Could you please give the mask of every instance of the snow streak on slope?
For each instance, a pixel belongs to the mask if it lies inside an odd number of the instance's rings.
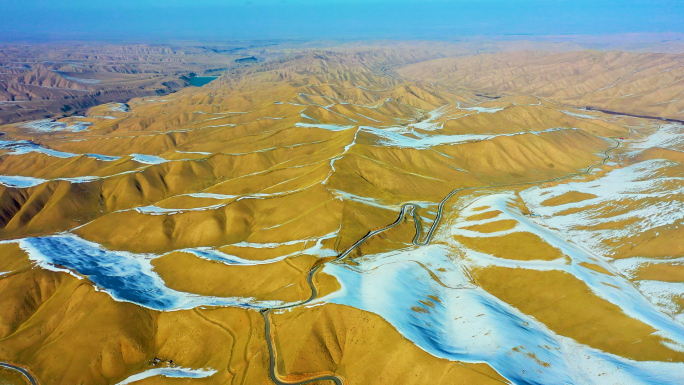
[[[119,159],[122,157],[116,156],[111,156],[96,154],[87,153],[86,155],[93,158],[100,160],[107,161],[114,161]]]
[[[446,105],[430,112],[428,118],[420,122],[409,125],[416,129],[428,131],[436,130],[442,128],[443,124],[444,123],[434,122],[437,118],[438,119],[444,115],[448,110],[450,106]]]
[[[323,248],[322,241],[334,238],[338,235],[337,231],[318,238],[314,245],[308,248],[304,248],[306,244],[315,241],[312,239],[291,241],[284,243],[269,243],[265,244],[241,242],[231,245],[235,247],[256,248],[275,248],[286,245],[291,245],[302,244],[303,250],[294,252],[265,260],[251,260],[228,254],[209,247],[191,248],[179,250],[179,251],[189,253],[203,259],[219,262],[229,265],[258,265],[269,264],[284,260],[284,259],[301,255],[312,255],[320,258],[336,256],[338,254],[333,250]]]
[[[157,368],[149,369],[145,371],[131,376],[116,385],[126,385],[152,377],[156,376],[160,376],[168,378],[205,378],[210,377],[218,371],[211,369],[190,369],[179,367],[166,367],[164,368]]]
[[[296,253],[290,254],[267,260],[250,260],[231,255],[209,247],[198,247],[200,248],[184,249],[178,251],[189,253],[206,260],[220,262],[229,265],[255,265],[268,264],[280,261],[286,258],[298,254]]]
[[[633,258],[628,258],[612,261],[612,265],[628,278],[632,279],[639,268],[650,265],[659,265],[663,264],[684,266],[684,258],[670,258],[656,259],[640,257],[631,257]]]
[[[83,155],[103,161],[113,161],[121,159],[121,157],[87,153],[81,154],[59,151],[47,148],[33,142],[25,140],[15,141],[6,141],[0,140],[0,150],[10,150],[7,155],[21,155],[33,152],[41,153],[47,155],[60,158],[71,158]],[[136,161],[140,163],[153,165],[167,162],[169,161],[158,156],[138,154],[131,154],[132,160]]]
[[[19,176],[12,176],[0,175],[0,184],[8,187],[21,188],[27,188],[36,186],[48,181],[49,180],[38,178]],[[90,176],[82,176],[84,177],[64,178],[59,178],[54,180],[61,180],[68,181],[72,183],[83,183],[101,179],[100,177]]]
[[[355,127],[353,126],[346,125],[330,124],[308,123],[297,123],[296,122],[295,127],[316,128],[318,128],[325,129],[331,131],[341,131],[351,129]]]
[[[132,209],[142,214],[157,215],[170,215],[188,212],[197,211],[201,211],[212,210],[226,206],[223,204],[218,204],[216,205],[206,206],[202,207],[190,208],[179,209],[167,208],[162,208],[154,205],[150,205],[141,207],[137,207]]]
[[[149,164],[160,164],[169,161],[158,156],[151,155],[135,154],[131,154],[132,160],[136,161],[140,163]]]
[[[8,141],[0,140],[0,150],[9,150],[8,155],[21,155],[34,152],[60,158],[72,158],[84,155],[96,159],[104,161],[114,161],[122,158],[119,156],[112,156],[88,153],[82,154],[71,153],[50,149],[28,140]],[[162,159],[158,157],[153,157],[153,158]],[[143,158],[147,156],[142,155]]]
[[[238,197],[237,195],[216,194],[214,193],[203,193],[199,192],[201,193],[190,193],[186,195],[189,196],[196,198],[202,198],[219,199],[217,200],[226,199],[232,199]]]
[[[0,184],[8,187],[21,188],[26,188],[33,187],[45,182],[47,180],[37,178],[20,176],[6,176],[2,175],[0,178]]]
[[[378,145],[405,148],[426,149],[435,146],[461,143],[493,139],[498,136],[533,135],[537,135],[541,133],[556,131],[566,129],[564,128],[553,128],[541,131],[532,131],[509,134],[474,134],[452,135],[425,134],[412,131],[408,131],[403,127],[399,127],[384,129],[366,126],[362,126],[361,130],[371,133],[380,138]]]
[[[464,110],[472,111],[476,111],[478,113],[495,113],[499,111],[501,111],[505,108],[502,108],[490,107],[491,108],[483,107],[476,106],[472,107],[460,107],[459,105],[459,109]]]
[[[395,210],[399,207],[396,205],[388,205],[383,203],[377,199],[369,197],[360,196],[340,190],[333,189],[332,191],[335,196],[339,199],[343,201],[351,201],[356,202],[375,207],[383,209]]]

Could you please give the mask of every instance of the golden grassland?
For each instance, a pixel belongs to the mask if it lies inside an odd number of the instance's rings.
[[[45,149],[74,154],[64,158],[39,152],[13,154],[11,149],[0,150],[0,174],[46,179],[44,183],[24,189],[0,185],[0,238],[4,240],[69,232],[113,250],[152,254],[151,267],[170,289],[205,296],[252,298],[261,301],[301,302],[312,294],[306,274],[367,234],[395,221],[403,203],[420,201],[423,237],[435,219],[437,203],[457,188],[484,188],[460,191],[445,208],[443,224],[458,219],[461,200],[502,190],[496,186],[516,185],[512,190],[562,184],[602,161],[620,136],[637,141],[654,131],[657,121],[572,109],[584,105],[680,119],[681,87],[667,82],[680,74],[679,56],[584,52],[549,55],[516,52],[420,62],[396,70],[402,79],[384,75],[377,68],[387,58],[378,53],[365,61],[352,54],[330,52],[323,54],[303,54],[230,73],[202,89],[186,89],[169,96],[131,99],[128,112],[113,110],[110,104],[91,108],[84,119],[93,123],[87,131],[36,133],[16,125],[2,126],[3,139],[30,140]],[[264,320],[256,309],[205,306],[188,310],[158,311],[114,299],[83,276],[40,268],[15,242],[0,244],[0,360],[25,365],[45,384],[114,384],[153,366],[156,356],[185,368],[214,368],[217,373],[204,379],[149,378],[138,383],[270,384]],[[378,315],[343,305],[328,304],[271,312],[280,379],[295,381],[333,372],[348,383],[463,384],[508,383],[492,366],[439,359],[420,349]],[[562,335],[587,346],[637,361],[684,361],[684,354],[665,346],[653,327],[625,314],[622,309],[597,295],[575,276],[564,272],[490,266],[471,271],[475,284]],[[509,261],[548,261],[568,259],[562,252],[531,232],[513,232],[502,236],[450,238],[457,245]],[[647,231],[610,244],[616,259],[633,257],[666,258],[683,256],[682,225]],[[667,175],[682,175],[682,149],[650,148],[635,154],[616,148],[611,163],[573,181],[597,180],[611,170],[655,158],[678,162]],[[399,225],[370,239],[350,254],[349,264],[356,258],[407,247],[415,235],[415,220],[407,215]],[[684,276],[680,263],[642,265],[631,279],[681,282]],[[271,263],[232,265],[200,258],[182,249],[208,247],[245,260]],[[463,229],[488,235],[516,228],[518,221],[507,219],[469,226]],[[544,208],[590,200],[597,195],[573,191],[542,201]],[[320,271],[312,278],[320,298],[342,288],[334,277]],[[466,221],[491,220],[499,212],[475,212]],[[624,97],[618,106],[612,101],[641,86],[642,97]],[[583,264],[599,274],[614,274],[598,265]],[[17,383],[10,374],[0,370],[0,382]],[[494,81],[503,65],[506,87]],[[146,161],[135,154],[156,155],[161,161]],[[472,88],[503,96],[491,100]],[[79,184],[63,178],[97,177]],[[601,225],[621,229],[629,221]],[[601,90],[625,76],[629,81]],[[591,206],[568,210],[560,214],[597,208]],[[572,68],[589,75],[566,75]],[[118,158],[105,161],[88,153]],[[533,214],[517,201],[521,213]],[[665,97],[678,101],[661,104]],[[641,76],[630,72],[640,66]]]

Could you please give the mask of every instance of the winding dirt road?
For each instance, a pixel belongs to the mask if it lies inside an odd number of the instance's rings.
[[[407,214],[413,216],[416,232],[411,244],[418,246],[428,245],[432,238],[442,217],[444,207],[447,201],[460,191],[513,187],[546,183],[589,174],[593,169],[606,163],[610,158],[610,153],[621,145],[619,140],[611,138],[617,143],[605,151],[602,161],[589,167],[584,171],[540,181],[509,184],[462,188],[456,189],[449,193],[439,204],[435,219],[424,241],[420,242],[422,227],[420,217],[417,212],[419,205],[412,203],[407,203],[402,206],[398,217],[394,222],[383,228],[369,232],[346,250],[334,259],[314,267],[308,272],[306,280],[312,290],[309,298],[299,302],[261,310],[265,323],[265,332],[270,358],[270,375],[273,382],[278,385],[302,385],[322,381],[331,381],[338,385],[344,385],[344,379],[335,375],[324,375],[301,381],[283,382],[278,376],[276,368],[276,354],[272,338],[271,324],[269,315],[272,310],[286,309],[305,305],[317,298],[318,292],[313,280],[315,273],[326,263],[341,261],[365,242],[372,237],[388,230],[402,223]]]

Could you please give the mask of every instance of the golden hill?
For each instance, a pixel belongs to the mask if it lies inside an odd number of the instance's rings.
[[[682,99],[682,62],[684,58],[681,54],[666,54],[586,51],[558,53],[521,51],[441,59],[413,64],[396,70],[400,75],[410,79],[433,82],[501,95],[531,95],[579,107],[586,106],[618,112],[669,118],[682,120],[684,107]]]

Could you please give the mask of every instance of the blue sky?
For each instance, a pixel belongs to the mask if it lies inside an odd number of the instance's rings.
[[[346,0],[35,0],[0,0],[0,41],[21,38],[62,39],[252,39],[274,38],[391,39],[454,39],[460,36],[485,35],[532,35],[585,34],[591,35],[645,32],[684,32],[684,0],[648,0],[598,1],[574,0]]]

